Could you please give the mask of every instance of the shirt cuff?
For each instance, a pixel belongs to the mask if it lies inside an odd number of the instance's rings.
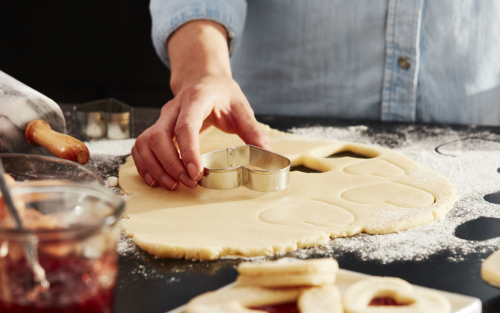
[[[217,22],[225,27],[228,35],[229,50],[230,56],[237,48],[242,35],[246,14],[246,0],[152,0],[150,4],[150,10],[152,18],[152,41],[157,54],[163,63],[170,69],[169,58],[166,43],[168,38],[174,31],[187,22],[195,20],[209,20]]]

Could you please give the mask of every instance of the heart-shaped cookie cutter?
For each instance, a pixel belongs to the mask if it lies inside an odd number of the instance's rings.
[[[286,157],[252,145],[246,145],[242,146],[232,147],[211,152],[202,155],[204,167],[204,174],[199,183],[202,187],[211,189],[226,190],[243,186],[256,191],[267,192],[272,192],[282,190],[288,187],[289,183],[291,161]]]

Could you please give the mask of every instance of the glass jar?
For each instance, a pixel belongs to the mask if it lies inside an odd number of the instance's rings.
[[[117,271],[117,255],[116,248],[119,238],[119,221],[124,208],[124,202],[122,198],[97,185],[63,183],[56,181],[35,181],[11,187],[12,198],[23,223],[23,230],[15,229],[4,203],[0,200],[0,312],[111,312]],[[44,285],[36,266],[39,263],[49,285]]]

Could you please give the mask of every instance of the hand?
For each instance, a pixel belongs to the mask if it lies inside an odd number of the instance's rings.
[[[267,149],[271,148],[267,135],[257,122],[249,103],[236,82],[228,76],[209,76],[202,79],[198,82],[180,91],[175,98],[167,103],[162,109],[160,117],[157,122],[138,137],[132,151],[133,157],[140,176],[152,187],[156,186],[159,182],[169,190],[177,190],[180,182],[193,189],[203,174],[203,165],[199,149],[199,132],[212,125],[225,132],[239,135],[245,143],[255,145]],[[174,143],[173,138],[176,138],[182,159],[180,158]]]
[[[246,143],[270,149],[269,139],[255,119],[252,109],[237,83],[232,79],[229,58],[227,35],[224,27],[217,23],[209,21],[194,21],[184,25],[171,35],[167,43],[171,67],[171,87],[176,97],[163,106],[159,120],[138,137],[131,151],[139,174],[150,186],[155,187],[160,183],[169,190],[176,190],[181,182],[189,188],[195,188],[203,173],[203,166],[199,149],[199,132],[209,126],[213,125],[228,133],[238,134]],[[177,140],[180,156],[173,140]]]

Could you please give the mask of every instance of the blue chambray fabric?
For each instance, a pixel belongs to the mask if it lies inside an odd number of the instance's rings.
[[[500,125],[500,17],[500,0],[348,0],[152,0],[150,8],[153,20],[152,38],[157,53],[168,67],[168,59],[165,44],[169,34],[186,22],[197,19],[207,19],[219,22],[228,29],[233,74],[257,114],[269,114],[368,119],[385,121],[436,122],[491,125]],[[411,62],[408,69],[401,68],[398,61],[403,56]]]

